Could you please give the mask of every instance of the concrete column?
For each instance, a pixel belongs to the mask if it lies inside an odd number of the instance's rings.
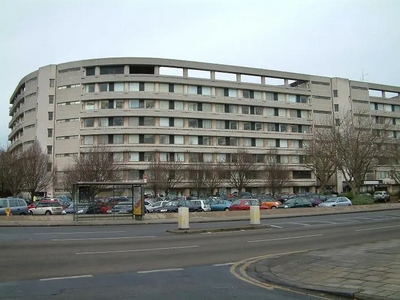
[[[265,76],[261,76],[261,84],[264,85],[265,85]]]
[[[130,71],[130,69],[129,65],[125,65],[124,68],[124,75],[129,75]]]
[[[189,229],[189,208],[187,207],[179,207],[178,210],[178,229]]]
[[[188,78],[188,69],[187,68],[183,68],[183,76],[184,78]]]
[[[210,71],[210,79],[214,81],[215,81],[215,71]]]
[[[241,81],[241,74],[236,74],[236,82],[240,83]]]
[[[258,206],[250,206],[250,224],[253,225],[260,225],[260,207]]]
[[[158,66],[154,66],[154,75],[160,75],[160,67]]]

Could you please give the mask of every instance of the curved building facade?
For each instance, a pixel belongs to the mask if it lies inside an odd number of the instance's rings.
[[[141,179],[155,157],[161,161],[180,161],[184,164],[227,161],[239,148],[256,155],[258,164],[263,164],[268,158],[269,151],[274,150],[279,163],[284,164],[291,170],[291,180],[285,190],[289,192],[300,192],[313,191],[316,183],[313,175],[303,164],[304,155],[303,150],[313,128],[328,118],[334,118],[341,112],[353,109],[368,109],[373,116],[393,119],[394,124],[400,124],[399,88],[344,79],[244,67],[176,60],[149,58],[106,58],[77,61],[42,67],[26,76],[18,84],[10,100],[10,129],[9,140],[12,150],[23,148],[37,140],[50,157],[49,169],[59,176],[76,155],[96,145],[106,145],[113,154],[114,160],[124,167],[124,180]],[[256,193],[269,192],[263,181],[258,181],[246,190]],[[183,181],[175,193],[182,194],[191,194],[193,189]],[[49,197],[66,192],[59,186],[51,186],[47,192]],[[341,189],[340,177],[329,184],[337,189]],[[225,184],[220,187],[225,192],[231,192],[230,187]],[[381,92],[379,96],[371,96],[370,90]]]

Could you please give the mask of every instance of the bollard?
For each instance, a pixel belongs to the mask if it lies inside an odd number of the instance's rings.
[[[179,207],[178,210],[178,229],[189,229],[189,208],[187,207]]]
[[[5,210],[6,215],[9,216],[11,215],[11,211],[9,207],[6,207]]]
[[[250,206],[250,224],[253,225],[260,225],[260,207],[258,206]]]

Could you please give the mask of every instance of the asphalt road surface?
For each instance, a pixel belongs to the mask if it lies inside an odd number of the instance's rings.
[[[166,229],[176,228],[175,225],[107,226],[91,227],[47,227],[25,228],[0,228],[0,299],[109,299],[113,297],[117,299],[205,299],[243,299],[248,296],[257,299],[320,299],[320,295],[308,296],[300,291],[290,291],[278,289],[270,289],[250,284],[230,269],[234,262],[262,255],[274,255],[387,240],[398,238],[400,226],[400,210],[377,212],[263,220],[263,223],[272,224],[271,228],[257,230],[195,234],[175,234],[165,233]],[[228,223],[191,224],[191,228],[234,225],[247,224],[247,222],[226,222]]]

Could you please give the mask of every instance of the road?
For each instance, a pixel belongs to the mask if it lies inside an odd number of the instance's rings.
[[[153,299],[161,297],[169,299],[189,299],[204,298],[206,292],[211,294],[210,298],[226,299],[250,297],[257,299],[310,299],[305,294],[280,290],[267,290],[244,282],[233,276],[229,269],[233,263],[241,260],[266,254],[273,255],[386,240],[397,238],[400,227],[400,210],[378,212],[262,220],[273,227],[265,229],[235,232],[221,232],[197,234],[175,234],[165,233],[166,229],[176,228],[175,225],[112,226],[92,227],[55,227],[19,228],[0,228],[0,251],[2,258],[0,262],[0,292],[0,298],[13,299],[28,295],[25,299],[45,299],[53,294],[60,299],[108,299],[112,297],[131,299],[140,296],[145,299]],[[228,223],[191,224],[192,228],[215,226],[248,224],[246,222],[226,222]]]

